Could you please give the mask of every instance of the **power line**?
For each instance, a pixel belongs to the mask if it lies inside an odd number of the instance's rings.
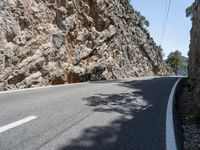
[[[159,43],[161,46],[161,41],[162,37],[165,24],[166,17],[167,15],[166,16],[167,12],[167,11],[169,0],[165,0],[165,4],[164,7],[165,5],[163,13],[163,18],[161,28],[162,26],[161,30],[160,39],[160,43]]]
[[[165,11],[167,8],[166,17],[164,19],[164,24],[163,29],[161,34],[161,38],[160,45],[162,44],[164,37],[166,28],[169,15],[169,13],[171,5],[172,0],[169,0],[168,7],[165,8]],[[167,2],[165,3],[167,4]],[[168,5],[166,5],[166,6],[167,6]]]
[[[162,27],[164,27],[164,22],[165,24],[167,10],[168,6],[169,0],[165,0],[165,4],[164,13],[162,24],[163,22]],[[162,29],[163,31],[163,28]]]

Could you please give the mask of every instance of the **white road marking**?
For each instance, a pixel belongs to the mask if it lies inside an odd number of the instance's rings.
[[[181,78],[177,80],[172,89],[169,97],[167,109],[166,125],[166,150],[177,150],[177,147],[175,135],[174,125],[173,114],[173,108],[174,96],[176,88],[181,79]]]
[[[18,92],[30,91],[34,90],[45,89],[59,87],[66,87],[64,86],[68,87],[78,85],[82,85],[90,83],[88,82],[82,82],[78,83],[73,83],[58,85],[51,85],[38,87],[26,88],[22,89],[18,89],[12,90],[13,89],[6,91],[0,91],[0,95],[1,94],[13,93]]]
[[[17,92],[29,91],[34,90],[45,89],[58,87],[62,87],[67,86],[65,87],[70,86],[81,85],[88,84],[91,82],[89,81],[87,82],[72,83],[68,84],[56,85],[52,85],[37,87],[29,88],[19,89],[11,90],[13,89],[6,91],[0,91],[0,94],[14,93]],[[155,76],[151,77],[138,77],[140,78],[136,77],[132,78],[127,78],[127,80],[138,80],[145,79],[143,80],[147,79],[160,78],[162,78],[159,76]],[[126,81],[124,78],[120,78],[117,80],[121,80]],[[161,76],[163,77],[165,76]],[[109,79],[108,81],[110,81]]]
[[[8,130],[16,127],[23,124],[28,122],[32,120],[38,118],[35,116],[31,116],[26,118],[25,118],[21,120],[17,121],[7,125],[0,127],[0,133],[4,132]]]

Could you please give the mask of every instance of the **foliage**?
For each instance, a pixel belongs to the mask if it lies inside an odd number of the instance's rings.
[[[182,56],[183,58],[183,66],[181,67],[186,68],[188,67],[188,62],[189,64],[188,60],[189,61],[187,57]]]
[[[135,11],[135,12],[139,18],[141,22],[141,24],[146,26],[149,27],[150,23],[149,22],[146,18],[146,17],[143,16],[139,11]]]
[[[193,5],[190,5],[190,6],[186,8],[186,17],[188,17],[192,18],[193,14],[192,10],[193,12]]]
[[[182,75],[187,76],[188,74],[188,67],[189,59],[186,57],[182,56],[183,60],[183,64],[180,68],[179,70],[179,74]]]
[[[175,52],[172,52],[169,54],[167,59],[166,62],[174,71],[177,76],[178,73],[179,68],[180,68],[184,66],[182,53],[180,51],[176,50]]]

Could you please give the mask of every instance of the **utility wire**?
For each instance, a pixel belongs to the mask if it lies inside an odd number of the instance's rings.
[[[166,4],[167,7],[165,9],[167,10],[166,15],[166,17],[164,17],[164,25],[161,33],[161,37],[160,46],[162,44],[164,37],[166,28],[169,15],[169,13],[171,5],[172,0],[169,0],[168,7],[167,5],[167,1]]]
[[[169,0],[165,0],[165,5],[164,10],[163,14],[164,12],[162,23],[163,23],[162,26],[162,31],[163,29],[166,18],[166,15],[168,6]]]
[[[167,14],[166,16],[167,12],[167,11],[169,0],[165,0],[165,4],[164,7],[165,5],[163,13],[163,18],[161,28],[160,39],[160,43],[159,44],[161,45],[162,34],[164,29],[165,22],[166,18]]]

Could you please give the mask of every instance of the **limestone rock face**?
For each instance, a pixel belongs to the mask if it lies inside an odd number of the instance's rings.
[[[5,90],[19,88],[23,88],[46,85],[50,85],[77,82],[91,80],[125,78],[135,76],[146,76],[162,74],[165,70],[163,66],[163,62],[160,50],[156,45],[150,35],[142,26],[141,22],[134,9],[129,5],[128,0],[37,0],[1,0],[0,3],[0,90]]]
[[[196,80],[200,81],[200,2],[199,0],[195,0],[197,1],[193,4],[193,11],[192,25],[191,36],[190,50],[189,55],[190,57],[189,62],[189,75],[190,79],[195,80]]]
[[[187,104],[192,106],[190,111],[192,111],[196,113],[200,113],[200,1],[198,0],[196,0],[193,5],[193,15],[192,22],[191,39],[189,55],[189,73],[190,85],[191,83],[189,90],[186,92],[190,93],[188,94],[189,104]]]

